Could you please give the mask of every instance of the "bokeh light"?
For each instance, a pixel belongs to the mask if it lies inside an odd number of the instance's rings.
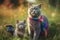
[[[52,13],[51,16],[54,17],[55,17],[56,13]]]

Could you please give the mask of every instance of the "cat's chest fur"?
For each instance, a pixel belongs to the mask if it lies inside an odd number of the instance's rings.
[[[29,25],[31,28],[32,29],[39,29],[40,27],[40,22],[38,21],[33,20],[29,20]]]

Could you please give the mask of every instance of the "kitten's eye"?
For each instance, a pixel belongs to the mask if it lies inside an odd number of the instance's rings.
[[[23,25],[23,23],[18,24],[21,25]]]
[[[38,8],[33,8],[36,10],[38,10]]]

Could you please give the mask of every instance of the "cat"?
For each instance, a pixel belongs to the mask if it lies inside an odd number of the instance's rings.
[[[28,8],[28,16],[27,20],[28,24],[27,22],[28,26],[29,38],[32,38],[33,36],[33,40],[38,40],[41,28],[40,30],[40,22],[38,22],[38,18],[36,17],[39,17],[41,13],[40,11],[41,5],[35,5]]]
[[[26,24],[26,20],[20,21],[17,20],[16,24],[15,35],[19,37],[19,38],[23,38],[25,33]]]
[[[29,38],[32,38],[33,36],[33,40],[38,40],[38,39],[40,35],[41,32],[42,34],[42,29],[44,34],[44,31],[46,36],[47,36],[48,26],[48,21],[47,17],[44,15],[42,15],[41,10],[41,4],[39,5],[31,5],[28,9],[28,15],[27,22],[28,26]],[[45,28],[45,27],[46,26],[42,26],[42,22],[45,22],[44,24],[47,25],[47,27]],[[43,20],[44,21],[41,21],[41,16]],[[47,30],[46,31],[46,33],[44,29],[44,28]],[[47,24],[46,24],[46,23],[47,23]]]

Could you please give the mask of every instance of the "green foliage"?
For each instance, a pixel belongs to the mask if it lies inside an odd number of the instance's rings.
[[[60,26],[59,28],[60,24],[58,24],[52,21],[50,21],[49,24],[49,29],[48,38],[42,37],[40,37],[40,40],[60,40]],[[13,37],[10,33],[6,32],[5,28],[3,27],[2,31],[1,29],[0,32],[0,40],[16,40],[20,38],[17,37]],[[24,38],[22,39],[27,40],[28,40],[28,36],[29,37],[26,29],[26,33]]]
[[[56,7],[57,4],[56,3],[60,4],[60,0],[37,0],[38,5],[41,2],[41,3],[44,3],[42,4],[42,11],[43,11],[43,13],[45,13],[49,20],[49,32],[48,32],[48,37],[46,38],[45,37],[40,37],[40,40],[60,40],[60,15],[59,14],[60,14],[60,7],[58,6],[58,7]],[[0,9],[1,12],[0,12],[0,25],[2,25],[3,29],[0,30],[0,40],[17,40],[18,39],[18,37],[14,37],[10,33],[6,32],[5,28],[4,28],[4,24],[6,21],[7,23],[11,23],[15,28],[16,20],[23,20],[23,19],[27,19],[27,11],[29,11],[27,10],[27,7],[24,8],[24,9],[26,8],[26,10],[24,11],[22,10],[22,12],[20,12],[21,10],[17,10],[17,11],[16,10],[15,11],[14,10],[11,12],[13,15],[9,17],[9,16],[5,16],[3,14],[5,10],[3,10],[3,7],[2,10]],[[29,36],[26,28],[26,33],[24,37],[23,40],[28,40],[29,38],[28,38]],[[11,2],[14,3],[16,7],[18,3],[17,3],[18,1],[13,0]],[[56,13],[55,17],[51,17],[52,12]],[[14,18],[14,15],[18,15],[18,17]],[[44,9],[45,6],[45,9]],[[57,10],[55,11],[55,10]],[[54,19],[52,20],[52,19]],[[1,1],[0,2],[1,2]],[[57,2],[58,1],[58,2]],[[17,4],[16,3],[17,3]],[[52,7],[53,6],[53,7]],[[8,13],[7,13],[8,14]],[[23,13],[23,14],[22,13]],[[59,13],[59,14],[58,14]],[[21,14],[22,14],[22,15]],[[59,24],[58,24],[59,23]],[[0,27],[1,28],[1,27]]]

